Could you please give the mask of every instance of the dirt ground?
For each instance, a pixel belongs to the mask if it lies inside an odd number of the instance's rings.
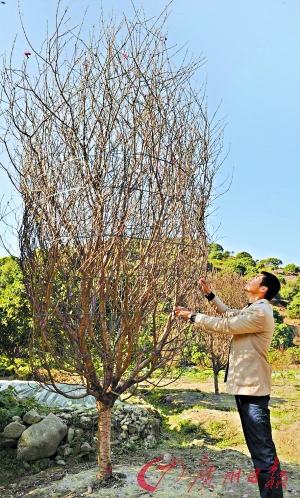
[[[182,421],[187,420],[201,427],[201,434],[188,434],[183,439],[175,429],[176,423],[173,419],[174,430],[163,433],[162,443],[154,449],[141,450],[125,455],[112,454],[113,478],[100,488],[96,480],[97,467],[95,463],[70,465],[63,468],[53,467],[38,474],[25,476],[0,489],[0,498],[77,498],[81,497],[104,498],[137,498],[144,497],[173,498],[187,496],[218,497],[259,498],[257,484],[247,480],[253,467],[242,434],[238,414],[235,408],[234,397],[227,394],[221,382],[219,396],[214,395],[213,381],[201,382],[188,379],[181,379],[164,389],[164,403],[178,412],[178,419]],[[286,471],[286,478],[284,496],[300,496],[300,466],[299,445],[300,423],[300,381],[278,378],[273,383],[272,397],[270,405],[273,430],[273,437],[281,463],[282,470]],[[223,434],[232,434],[233,444],[222,448],[217,442],[222,441]],[[145,468],[147,464],[158,458],[162,458],[168,452],[170,462],[159,461]],[[213,438],[208,429],[215,425],[221,429]]]

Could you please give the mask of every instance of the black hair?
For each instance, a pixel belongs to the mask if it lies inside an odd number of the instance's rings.
[[[281,285],[279,280],[274,274],[264,271],[260,272],[264,276],[261,282],[260,286],[266,286],[268,289],[264,297],[268,300],[270,301],[280,290]]]

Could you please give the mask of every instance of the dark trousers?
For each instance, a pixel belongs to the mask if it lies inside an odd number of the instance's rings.
[[[260,469],[258,476],[258,484],[261,498],[283,498],[282,483],[276,489],[276,484],[281,480],[280,473],[280,464],[278,463],[276,471],[271,469],[275,462],[277,456],[275,446],[272,437],[270,418],[270,411],[268,407],[270,396],[257,396],[235,395],[237,405],[247,446],[249,450],[255,469]],[[272,485],[272,471],[274,480]],[[267,482],[270,485],[266,486]]]

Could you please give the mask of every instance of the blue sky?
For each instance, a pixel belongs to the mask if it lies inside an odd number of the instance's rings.
[[[203,53],[207,60],[206,65],[199,69],[197,76],[200,85],[208,75],[207,91],[210,113],[221,103],[219,118],[226,116],[227,125],[225,130],[224,153],[230,148],[230,152],[219,173],[216,184],[221,184],[233,173],[233,179],[229,191],[216,200],[211,218],[211,231],[217,230],[216,240],[226,249],[236,252],[247,250],[256,260],[274,256],[282,259],[284,264],[293,262],[300,265],[300,10],[300,0],[173,0],[167,25],[169,43],[181,45],[187,42],[189,51],[195,55]],[[33,44],[39,44],[44,37],[47,19],[53,25],[56,5],[56,0],[21,0],[22,19]],[[0,4],[0,55],[10,50],[14,37],[18,34],[15,63],[20,62],[27,47],[21,31],[17,10],[17,0],[7,0],[5,5]],[[96,0],[62,0],[62,6],[69,5],[69,12],[76,25],[87,6],[86,32],[98,15],[100,2]],[[130,0],[103,0],[104,8],[108,13],[113,6],[117,18],[132,11]],[[137,7],[143,5],[148,16],[161,12],[167,0],[134,0]],[[9,198],[11,189],[4,172],[0,171],[0,198],[4,195]],[[0,256],[6,255],[5,250],[0,248]]]

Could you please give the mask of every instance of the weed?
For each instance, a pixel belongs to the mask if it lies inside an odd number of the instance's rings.
[[[180,420],[178,424],[178,430],[184,434],[193,434],[199,432],[199,425],[198,425],[194,423],[189,420]]]
[[[51,409],[46,405],[37,402],[35,398],[24,398],[22,399],[18,398],[18,394],[15,388],[9,385],[8,388],[0,392],[0,431],[3,431],[4,427],[10,422],[13,416],[17,416],[21,417],[28,411],[34,408],[43,412],[46,414],[50,413]]]

